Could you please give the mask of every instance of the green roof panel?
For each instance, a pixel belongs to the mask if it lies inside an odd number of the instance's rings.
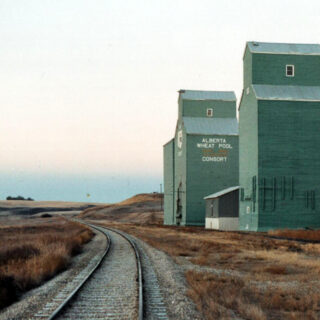
[[[320,55],[320,44],[303,44],[281,43],[274,43],[258,42],[252,41],[247,43],[250,52],[256,53],[279,54],[287,54],[308,55]]]
[[[183,117],[183,122],[186,129],[187,134],[194,134],[215,135],[238,135],[238,122],[236,118],[207,118]]]
[[[203,198],[206,199],[212,199],[217,198],[221,196],[234,191],[240,189],[240,187],[238,186],[233,186],[235,187],[230,187],[226,189],[224,189],[220,191],[213,194],[209,195]]]
[[[252,85],[255,95],[258,100],[278,100],[303,101],[320,101],[320,86],[294,86],[272,85]]]
[[[232,91],[207,91],[189,90],[185,90],[181,89],[179,92],[183,100],[215,100],[232,101],[236,101],[236,97],[234,92]]]

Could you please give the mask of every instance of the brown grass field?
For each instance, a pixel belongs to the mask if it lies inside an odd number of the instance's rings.
[[[249,233],[213,231],[198,227],[175,227],[163,226],[163,216],[161,212],[157,215],[157,219],[153,219],[154,212],[148,209],[157,207],[159,212],[159,198],[155,197],[151,199],[143,195],[134,197],[116,205],[88,209],[84,211],[81,217],[87,219],[93,219],[95,223],[112,226],[125,231],[143,240],[150,245],[169,254],[173,259],[185,269],[186,280],[189,286],[188,295],[196,304],[204,319],[225,319],[236,318],[257,320],[264,319],[272,320],[287,319],[320,319],[320,243],[306,243],[271,238],[267,236],[287,237],[293,239],[320,240],[320,230],[279,230],[266,233]],[[131,209],[125,205],[129,203],[134,206]],[[150,201],[154,201],[154,205],[150,207]]]
[[[80,252],[82,245],[90,241],[94,234],[90,229],[78,223],[68,221],[61,217],[50,218],[20,219],[17,221],[2,221],[0,227],[0,308],[4,307],[18,299],[19,295],[29,289],[39,285],[61,271],[67,268],[70,262],[72,256]]]
[[[320,244],[309,244],[292,241],[268,238],[266,233],[253,233],[225,232],[208,230],[198,227],[173,227],[163,226],[159,219],[154,223],[152,219],[145,222],[144,218],[137,223],[125,223],[117,218],[114,222],[112,211],[104,214],[95,215],[95,208],[89,210],[90,214],[88,218],[94,217],[96,223],[112,226],[125,231],[143,240],[150,245],[169,254],[176,262],[185,268],[185,275],[189,288],[188,295],[196,304],[204,319],[228,319],[236,317],[255,320],[266,319],[320,319]],[[272,235],[301,239],[318,239],[320,231],[294,231],[284,230],[270,233]]]

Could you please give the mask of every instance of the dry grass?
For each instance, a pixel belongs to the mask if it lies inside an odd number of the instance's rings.
[[[218,275],[203,272],[187,271],[186,278],[190,287],[188,294],[195,302],[205,319],[230,319],[235,315],[245,319],[259,320],[268,319],[318,319],[320,294],[316,293],[301,296],[296,290],[288,289],[275,289],[269,288],[266,290],[260,289],[249,281],[234,276]]]
[[[189,295],[195,302],[204,319],[229,319],[236,315],[244,319],[320,319],[320,288],[319,284],[320,262],[320,244],[303,244],[291,241],[266,238],[264,234],[256,233],[221,232],[194,227],[183,227],[179,228],[160,226],[151,226],[102,222],[106,224],[121,229],[138,237],[154,247],[171,255],[176,262],[183,265],[192,263],[196,265],[210,267],[221,273],[220,276],[213,273],[189,271],[185,274],[189,285]]]
[[[291,238],[291,239],[304,240],[320,241],[320,230],[293,230],[285,229],[283,230],[277,230],[269,231],[268,234],[273,236]]]
[[[23,292],[42,283],[67,267],[72,256],[80,252],[82,245],[88,242],[93,236],[93,232],[88,228],[78,223],[68,221],[62,218],[49,218],[29,220],[24,226],[11,226],[9,225],[0,227],[0,240],[1,244],[0,253],[0,309],[14,301]]]
[[[240,278],[227,276],[219,276],[208,273],[201,273],[193,271],[188,271],[186,274],[186,278],[190,287],[188,294],[196,303],[199,309],[206,319],[210,320],[217,319],[230,319],[236,314],[246,319],[259,320],[263,320],[267,317],[260,307],[256,305],[251,293],[244,290],[246,284]]]

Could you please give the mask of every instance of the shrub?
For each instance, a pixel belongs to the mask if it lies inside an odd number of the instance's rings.
[[[2,308],[8,305],[16,300],[18,295],[18,289],[16,285],[14,277],[10,276],[8,276],[0,275],[0,308]]]
[[[52,216],[52,215],[48,213],[45,213],[40,216],[43,218],[51,218]]]

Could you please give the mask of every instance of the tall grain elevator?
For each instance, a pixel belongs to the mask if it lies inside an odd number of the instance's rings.
[[[205,196],[232,186],[238,185],[239,179],[238,122],[236,116],[236,98],[234,92],[180,90],[178,101],[178,119],[174,138],[164,145],[164,225],[186,225],[205,226]]]
[[[241,230],[263,231],[280,228],[320,228],[320,205],[319,201],[320,183],[320,44],[295,44],[247,42],[243,59],[244,71],[244,85],[242,97],[239,109],[239,147],[240,151],[239,160],[240,181],[239,226]]]

